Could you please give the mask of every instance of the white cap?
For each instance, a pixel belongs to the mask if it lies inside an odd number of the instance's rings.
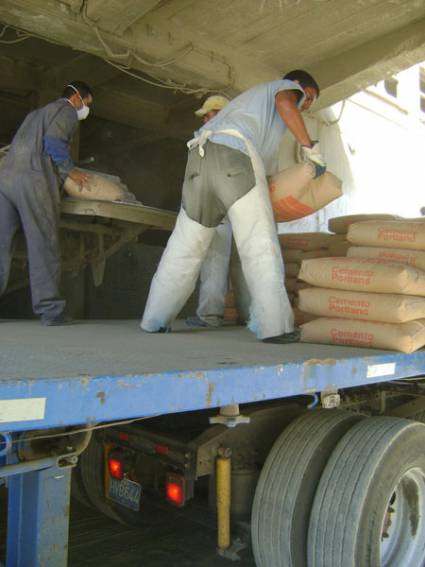
[[[207,98],[204,102],[201,108],[195,111],[195,115],[200,116],[200,117],[206,115],[208,112],[216,110],[218,111],[225,107],[230,101],[230,100],[223,96],[219,95],[214,95]]]

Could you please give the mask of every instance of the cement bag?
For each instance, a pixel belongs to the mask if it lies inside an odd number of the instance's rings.
[[[82,188],[69,177],[67,177],[64,183],[64,188],[67,194],[74,198],[82,200],[115,201],[135,201],[135,198],[128,191],[125,186],[121,184],[118,177],[103,175],[86,170],[82,170],[89,176],[89,180]]]
[[[301,342],[351,346],[392,350],[408,353],[412,353],[425,345],[425,320],[423,319],[399,324],[337,318],[318,318],[301,326]]]
[[[314,286],[335,289],[342,289],[356,291],[384,293],[390,293],[425,296],[425,272],[409,266],[388,262],[374,258],[343,257],[341,258],[327,258],[307,260],[303,261],[299,275],[300,279]]]
[[[275,218],[277,222],[292,221],[309,215],[319,210],[342,195],[342,183],[333,173],[327,172],[314,180],[314,168],[311,163],[306,162],[288,168],[272,177],[269,182],[269,190]]]
[[[297,278],[300,269],[300,265],[297,263],[289,262],[291,263],[285,263],[284,267],[285,271],[285,276],[289,278],[293,277]]]
[[[352,244],[376,247],[384,247],[420,250],[425,250],[425,223],[421,222],[391,221],[368,221],[350,225],[347,235],[347,238]]]
[[[289,249],[296,249],[304,251],[312,251],[327,248],[332,244],[345,240],[344,236],[331,234],[322,232],[306,232],[302,233],[289,233],[279,234],[278,236],[281,246],[284,250]]]
[[[362,247],[364,246],[355,247],[351,246],[348,250],[347,255],[349,257],[354,257],[377,258],[391,262],[409,265],[417,268],[421,270],[425,270],[425,251],[421,251],[405,249],[371,247]]]
[[[301,310],[317,316],[351,318],[393,323],[406,322],[417,319],[425,319],[425,297],[389,294],[356,292],[321,288],[300,289],[298,296],[298,305]]]
[[[298,294],[301,290],[313,287],[313,286],[305,282],[297,280],[297,282],[295,288],[295,292]]]
[[[297,278],[294,277],[290,278],[286,277],[288,278],[285,278],[285,286],[286,290],[293,293],[294,292],[297,290]]]
[[[288,262],[300,264],[305,259],[329,257],[329,252],[327,248],[322,249],[318,250],[305,251],[293,249],[286,249],[282,250],[282,254],[285,262]]]
[[[300,310],[299,308],[295,307],[293,310],[295,324],[296,326],[300,326],[313,320],[317,318],[316,316],[306,313]]]
[[[390,214],[359,214],[355,215],[348,215],[336,217],[329,219],[328,223],[328,227],[329,231],[339,234],[346,234],[350,225],[357,222],[367,221],[384,220],[400,220],[402,217]]]
[[[350,242],[344,240],[330,245],[328,248],[328,256],[331,257],[331,256],[336,257],[346,256],[348,251],[351,246]]]

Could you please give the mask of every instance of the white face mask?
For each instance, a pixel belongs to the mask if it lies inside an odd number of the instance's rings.
[[[86,119],[89,115],[90,109],[87,105],[85,105],[80,93],[79,92],[72,84],[69,84],[68,87],[72,88],[75,92],[79,96],[83,106],[79,109],[77,110],[76,108],[77,116],[79,121]]]
[[[79,121],[86,119],[88,117],[90,110],[90,108],[84,104],[84,101],[83,104],[82,108],[78,109],[77,112],[77,116]]]

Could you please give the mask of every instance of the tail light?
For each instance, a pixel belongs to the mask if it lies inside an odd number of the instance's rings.
[[[122,480],[124,475],[124,465],[122,457],[117,453],[114,452],[109,455],[108,460],[108,468],[110,476],[118,480]]]
[[[175,473],[168,473],[166,479],[166,497],[167,501],[178,507],[183,507],[185,503],[186,498],[185,489],[185,480],[183,476]]]

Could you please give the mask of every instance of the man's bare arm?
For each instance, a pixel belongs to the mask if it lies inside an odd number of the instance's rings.
[[[275,96],[276,108],[281,118],[287,127],[295,137],[299,144],[307,146],[311,146],[312,142],[308,133],[300,111],[297,105],[298,100],[296,94],[300,91],[290,90],[281,91]]]

